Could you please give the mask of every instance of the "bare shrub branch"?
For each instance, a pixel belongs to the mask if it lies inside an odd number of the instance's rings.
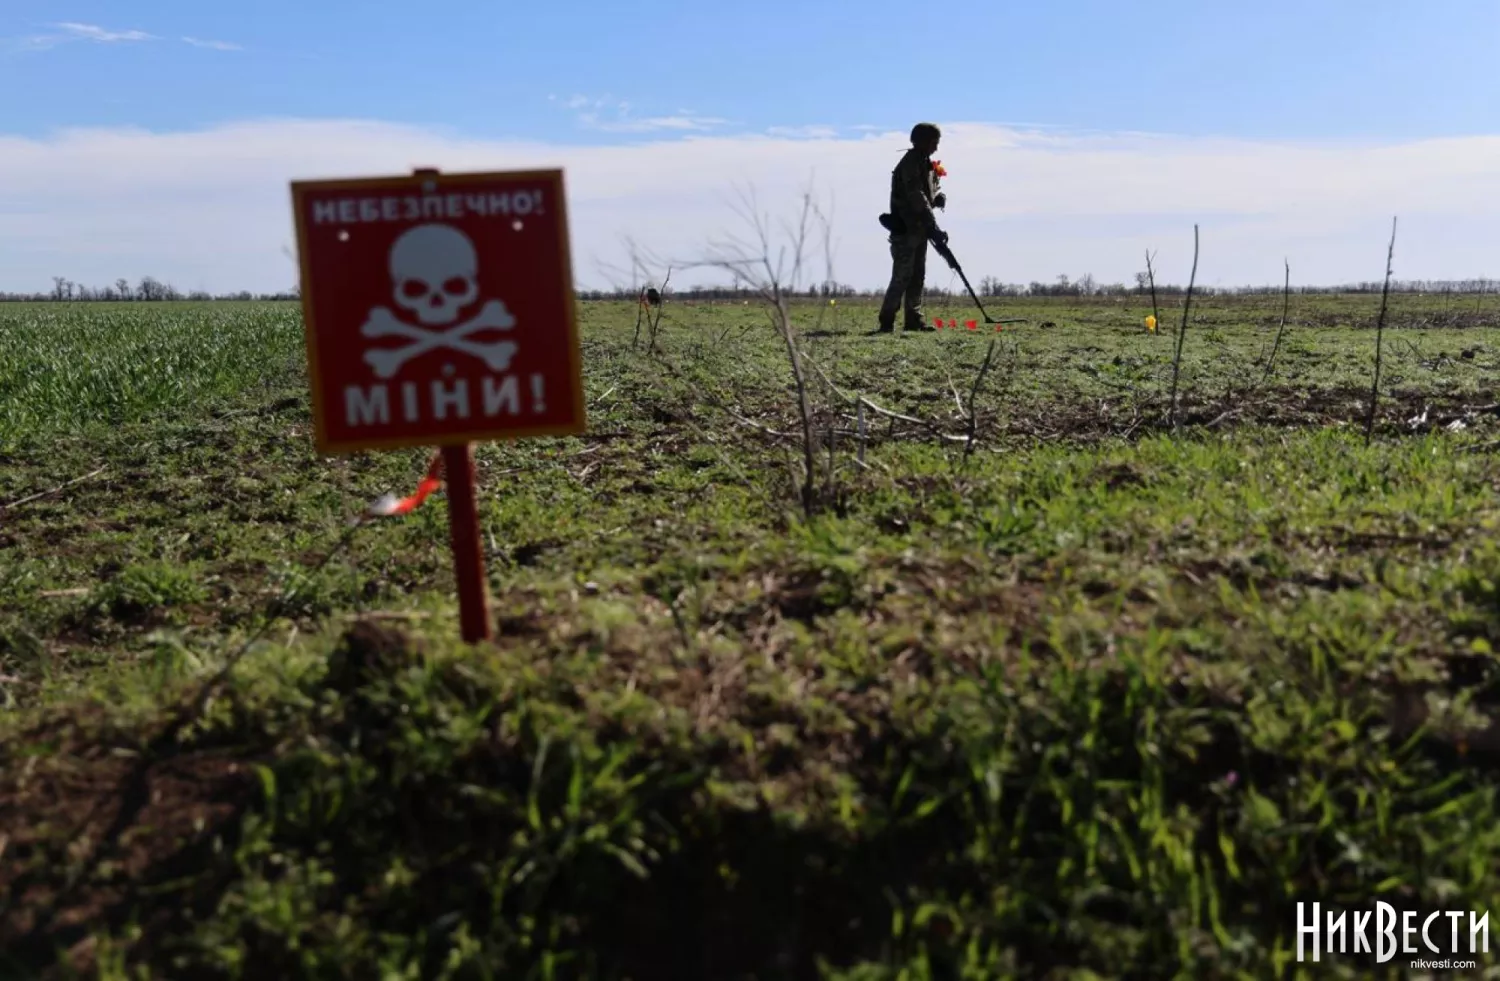
[[[596,267],[615,291],[620,293],[637,294],[641,288],[644,279],[650,278],[649,268],[664,265],[663,261],[634,240],[631,235],[621,235],[620,241],[628,262],[628,268],[600,260],[595,260]]]
[[[1286,325],[1289,308],[1289,259],[1284,259],[1285,276],[1283,297],[1284,301],[1281,320],[1272,350],[1266,366],[1262,381],[1262,385],[1269,379],[1273,370]]]
[[[1396,218],[1393,216],[1391,237],[1388,249],[1387,264],[1380,308],[1376,328],[1376,344],[1374,368],[1370,401],[1366,422],[1365,441],[1367,446],[1371,441],[1377,410],[1380,375],[1382,363],[1382,349],[1383,331],[1387,314],[1390,283],[1392,275],[1393,256],[1396,233]]]
[[[1178,332],[1173,363],[1169,422],[1175,432],[1177,426],[1177,403],[1180,365],[1186,328],[1188,323],[1199,255],[1199,228],[1195,223],[1194,230],[1194,258],[1184,303],[1182,320]]]
[[[1154,279],[1153,253],[1148,250],[1146,254],[1146,268],[1151,295],[1153,324],[1159,329],[1161,325]]]
[[[712,267],[728,273],[737,285],[753,291],[766,306],[772,325],[783,341],[793,374],[801,429],[803,457],[800,494],[804,516],[811,517],[817,504],[814,421],[798,336],[791,314],[789,298],[795,293],[808,260],[807,252],[813,225],[820,225],[826,244],[831,232],[827,219],[815,203],[811,188],[803,194],[799,214],[794,223],[781,225],[790,242],[773,247],[770,217],[760,210],[753,188],[741,189],[737,211],[753,238],[749,241],[733,236],[711,245],[709,257],[688,267]],[[826,278],[833,280],[831,267]],[[786,268],[790,249],[790,269]],[[832,253],[825,248],[825,258]]]
[[[967,411],[967,437],[962,458],[962,465],[966,465],[972,453],[976,434],[977,425],[976,400],[979,389],[991,365],[997,340],[991,340],[985,358],[976,377],[969,396]]]
[[[672,272],[670,264],[658,292],[658,302],[653,309],[646,301],[647,288],[643,288],[638,297],[638,308],[644,308],[648,329],[648,352],[656,352],[657,342],[661,322],[667,300]],[[637,338],[639,335],[639,326],[640,314],[638,310]]]
[[[651,269],[666,267],[661,293],[665,294],[666,284],[670,278],[672,266],[635,241],[630,235],[623,235],[621,241],[628,263],[628,268],[596,260],[596,266],[618,293],[628,293],[636,296],[639,302],[650,283],[656,281]],[[644,304],[638,303],[637,318],[632,344],[633,348],[638,346],[642,327],[652,325]],[[654,332],[651,339],[654,344]]]

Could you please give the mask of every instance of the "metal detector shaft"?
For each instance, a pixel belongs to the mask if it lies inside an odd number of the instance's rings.
[[[934,239],[933,244],[936,250],[959,276],[987,324],[1027,322],[1023,319],[1014,319],[1002,321],[995,320],[987,313],[953,253],[946,243]]]

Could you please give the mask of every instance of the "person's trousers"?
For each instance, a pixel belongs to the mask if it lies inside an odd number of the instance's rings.
[[[893,326],[898,307],[904,307],[905,313],[904,324],[907,329],[925,327],[922,307],[928,239],[924,234],[892,234],[889,239],[892,262],[892,275],[880,311],[879,319],[882,326]]]

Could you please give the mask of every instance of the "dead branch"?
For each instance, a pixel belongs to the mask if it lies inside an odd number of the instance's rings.
[[[1154,281],[1153,254],[1147,249],[1146,256],[1146,262],[1152,302],[1152,311],[1153,323],[1159,328],[1161,324]]]
[[[967,411],[968,423],[967,440],[962,458],[962,462],[965,466],[972,452],[977,428],[976,400],[978,390],[990,368],[997,340],[991,340],[985,359],[971,389]]]
[[[647,308],[647,318],[649,335],[648,352],[655,352],[659,330],[667,299],[672,270],[669,264],[658,295],[659,303],[654,309],[654,319],[652,308]]]
[[[1379,382],[1382,363],[1382,347],[1383,333],[1387,312],[1390,282],[1392,274],[1393,255],[1396,232],[1396,218],[1393,217],[1391,238],[1388,248],[1387,266],[1382,293],[1382,300],[1376,327],[1377,332],[1374,371],[1369,408],[1366,422],[1365,439],[1366,446],[1371,441],[1378,403]]]
[[[792,370],[803,439],[803,474],[801,492],[804,515],[811,518],[814,508],[816,472],[813,414],[801,355],[788,301],[789,294],[795,291],[805,263],[810,223],[822,220],[821,212],[815,207],[811,190],[804,192],[801,209],[796,225],[784,226],[791,239],[791,270],[786,274],[786,247],[777,250],[774,265],[769,218],[760,213],[752,188],[741,190],[740,216],[753,231],[754,243],[734,238],[711,247],[710,258],[690,265],[715,267],[730,274],[737,283],[754,291],[765,304],[774,328],[784,343]],[[823,232],[826,238],[831,232],[824,221]]]
[[[632,344],[633,349],[638,344],[643,323],[648,320],[643,301],[645,290],[650,283],[643,283],[643,279],[651,280],[650,269],[662,266],[662,261],[648,250],[644,249],[630,235],[624,235],[621,240],[628,259],[629,270],[603,261],[595,263],[616,290],[625,291],[624,281],[629,280],[628,290],[637,296],[637,318]],[[670,277],[671,266],[667,264],[667,276]]]
[[[595,267],[609,282],[613,289],[621,293],[638,293],[642,284],[642,278],[648,275],[648,266],[661,264],[659,260],[627,234],[621,236],[620,241],[628,260],[629,269],[610,262],[595,259]]]
[[[1274,368],[1275,361],[1286,325],[1289,306],[1289,259],[1284,259],[1285,278],[1284,285],[1284,300],[1283,311],[1280,324],[1270,356],[1268,360],[1262,380],[1262,385],[1269,379]]]
[[[1174,356],[1169,417],[1169,422],[1175,432],[1177,425],[1177,403],[1181,356],[1193,293],[1199,254],[1199,229],[1195,223],[1194,230],[1194,259],[1184,303],[1183,315],[1177,338],[1176,348]]]

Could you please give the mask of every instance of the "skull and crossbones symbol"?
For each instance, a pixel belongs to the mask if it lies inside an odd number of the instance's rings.
[[[400,320],[387,306],[373,307],[360,333],[367,338],[402,337],[412,342],[404,347],[366,350],[364,358],[379,378],[390,379],[409,359],[437,348],[449,348],[481,359],[492,371],[505,371],[518,347],[511,341],[479,342],[468,339],[472,334],[488,329],[510,330],[517,322],[501,300],[489,300],[471,320],[455,324],[462,310],[479,298],[477,252],[466,234],[445,224],[427,224],[407,230],[394,242],[389,255],[389,272],[394,285],[393,298],[396,306],[417,319],[424,327],[413,326]],[[425,326],[447,327],[440,331],[427,330]]]

